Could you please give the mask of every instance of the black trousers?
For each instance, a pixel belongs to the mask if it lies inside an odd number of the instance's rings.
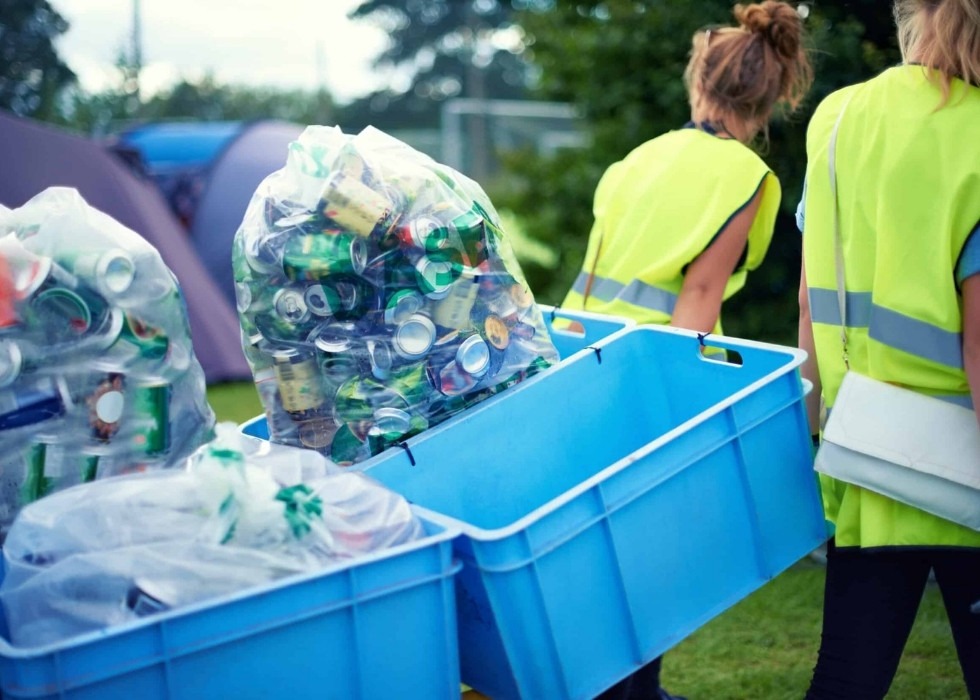
[[[980,700],[980,614],[971,614],[970,605],[980,599],[980,550],[961,548],[890,548],[871,550],[856,548],[836,548],[831,540],[828,549],[822,636],[818,658],[806,700],[879,700],[885,696],[892,682],[926,587],[930,570],[934,571],[951,627],[956,649],[970,698]]]
[[[657,700],[660,689],[660,674],[663,656],[656,658],[626,678],[597,696],[595,700]]]

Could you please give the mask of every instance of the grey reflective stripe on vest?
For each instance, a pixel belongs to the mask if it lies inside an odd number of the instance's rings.
[[[846,292],[846,302],[847,326],[853,328],[868,328],[869,337],[893,348],[940,364],[958,369],[963,369],[962,334],[949,331],[874,304],[870,292]],[[811,320],[815,323],[839,326],[841,322],[836,289],[809,288]]]
[[[590,295],[603,302],[622,301],[643,308],[672,315],[677,301],[677,295],[662,289],[647,284],[639,280],[633,280],[626,286],[615,280],[594,275]],[[587,272],[581,271],[573,286],[573,290],[584,296],[589,277]]]

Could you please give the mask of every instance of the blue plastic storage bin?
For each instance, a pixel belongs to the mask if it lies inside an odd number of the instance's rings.
[[[725,338],[710,341],[741,355],[740,367],[703,356],[695,333],[640,325],[596,342],[597,352],[581,353],[407,441],[408,450],[391,449],[361,464],[366,472],[428,511],[428,517],[460,528],[463,534],[453,545],[464,566],[456,580],[462,681],[493,698],[591,698],[657,656],[800,559],[827,538],[811,456],[811,448],[798,369],[806,354],[792,349]]]
[[[286,579],[265,586],[42,647],[21,649],[0,638],[0,694],[4,698],[43,698],[107,700],[319,698],[373,700],[411,698],[419,700],[459,698],[459,674],[453,577],[460,565],[452,559],[451,542],[459,529],[425,520],[427,537],[320,572]]]

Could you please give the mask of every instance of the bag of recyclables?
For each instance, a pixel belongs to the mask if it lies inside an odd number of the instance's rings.
[[[335,127],[311,126],[290,146],[285,167],[263,180],[252,199],[233,243],[233,263],[244,350],[263,403],[272,441],[317,450],[342,466],[355,464],[556,363],[559,357],[492,205],[477,183],[370,126],[354,137]]]
[[[0,211],[0,541],[21,507],[45,495],[75,484],[130,471],[169,467],[178,464],[213,435],[214,415],[206,399],[204,373],[192,349],[185,305],[176,280],[152,244],[105,214],[89,206],[75,189],[56,187],[45,190],[17,209]]]
[[[23,508],[10,531],[3,550],[6,573],[0,593],[12,644],[31,648],[255,586],[286,576],[310,571],[423,537],[424,529],[403,498],[359,472],[340,470],[319,454],[267,444],[242,448],[234,424],[220,424],[218,438],[189,457],[184,468],[122,476],[72,487]]]

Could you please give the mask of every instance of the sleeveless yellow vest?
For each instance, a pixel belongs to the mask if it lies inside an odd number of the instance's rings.
[[[962,354],[962,301],[954,279],[955,266],[969,234],[980,219],[980,169],[975,146],[980,127],[980,90],[956,82],[950,104],[937,111],[940,94],[917,65],[890,69],[867,83],[843,89],[825,98],[814,114],[807,133],[808,164],[805,209],[804,253],[814,337],[825,406],[831,408],[846,369],[842,354],[834,246],[833,210],[828,171],[828,147],[833,126],[845,102],[846,111],[839,129],[836,152],[837,186],[846,275],[849,368],[860,373],[964,405],[971,405]],[[835,524],[837,545],[870,547],[922,545],[980,546],[980,534],[874,493],[821,475],[826,517]],[[936,162],[943,166],[924,171],[919,164]]]
[[[727,299],[744,286],[747,272],[760,266],[770,243],[781,194],[778,180],[758,155],[736,140],[722,139],[696,129],[680,129],[644,143],[608,169],[597,187],[593,206],[594,220],[582,270],[561,306],[565,308],[629,317],[640,323],[668,324],[682,286],[686,267],[698,257],[735,214],[750,202],[760,186],[765,183],[763,198],[749,234],[745,260],[728,281],[723,298]],[[598,254],[587,303],[584,294]],[[713,332],[721,333],[720,321]]]

